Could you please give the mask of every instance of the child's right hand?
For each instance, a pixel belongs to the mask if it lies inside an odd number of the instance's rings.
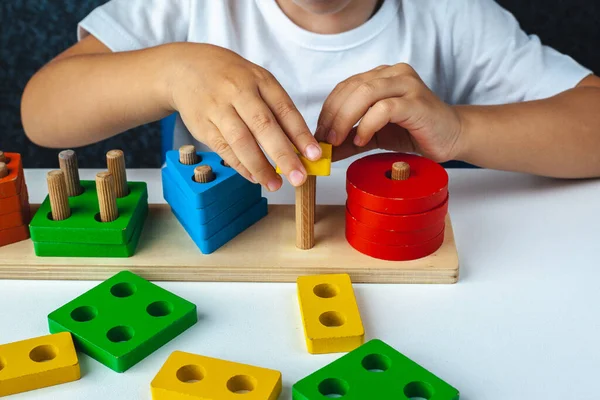
[[[261,184],[271,191],[281,188],[281,179],[261,149],[276,163],[294,186],[300,186],[306,179],[306,171],[295,152],[292,144],[309,160],[318,160],[321,156],[321,150],[301,115],[288,95],[271,73],[228,50],[212,45],[189,43],[173,44],[175,61],[168,78],[171,108],[179,112],[187,127],[195,138],[208,146],[247,179]]]

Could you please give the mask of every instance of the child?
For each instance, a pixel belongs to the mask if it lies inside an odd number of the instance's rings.
[[[368,150],[382,149],[420,153],[436,161],[461,160],[485,167],[567,178],[600,176],[600,79],[569,57],[542,45],[537,37],[525,35],[512,15],[491,0],[111,0],[91,13],[79,26],[79,42],[54,59],[30,80],[22,99],[22,120],[28,136],[38,144],[50,147],[74,147],[96,142],[133,127],[178,112],[181,118],[176,130],[176,147],[189,142],[185,128],[243,175],[274,192],[282,183],[266,156],[280,166],[288,180],[295,186],[303,184],[307,174],[291,146],[313,161],[322,156],[316,140],[332,142],[337,160]]]

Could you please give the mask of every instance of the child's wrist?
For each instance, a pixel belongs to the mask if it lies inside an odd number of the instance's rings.
[[[454,152],[453,159],[464,161],[469,158],[470,151],[470,138],[473,132],[472,127],[473,122],[470,114],[471,114],[468,106],[455,106],[452,107],[457,114],[459,122],[459,128],[454,148]]]

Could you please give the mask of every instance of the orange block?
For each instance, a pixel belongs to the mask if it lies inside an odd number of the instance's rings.
[[[29,214],[29,208],[19,211],[8,214],[0,215],[0,231],[21,226],[22,225],[28,225],[30,221]]]
[[[18,195],[5,198],[0,198],[0,216],[13,213],[18,212],[26,208],[29,210],[29,202],[28,191],[24,180],[23,178],[20,191]]]
[[[11,244],[16,243],[27,239],[30,237],[29,228],[28,224],[0,231],[0,247]]]
[[[17,153],[5,153],[7,160],[7,167],[10,173],[4,178],[0,179],[0,198],[5,198],[18,195],[21,191],[24,174],[22,165],[21,156]]]

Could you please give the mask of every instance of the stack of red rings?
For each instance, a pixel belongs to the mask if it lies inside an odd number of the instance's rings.
[[[346,237],[350,245],[360,252],[375,258],[393,261],[403,261],[417,259],[430,255],[440,248],[444,240],[445,220],[448,209],[448,175],[444,168],[437,163],[416,155],[397,153],[384,153],[365,157],[353,163],[347,172]],[[406,180],[392,180],[392,165],[399,162],[407,163],[410,168],[410,174]]]

